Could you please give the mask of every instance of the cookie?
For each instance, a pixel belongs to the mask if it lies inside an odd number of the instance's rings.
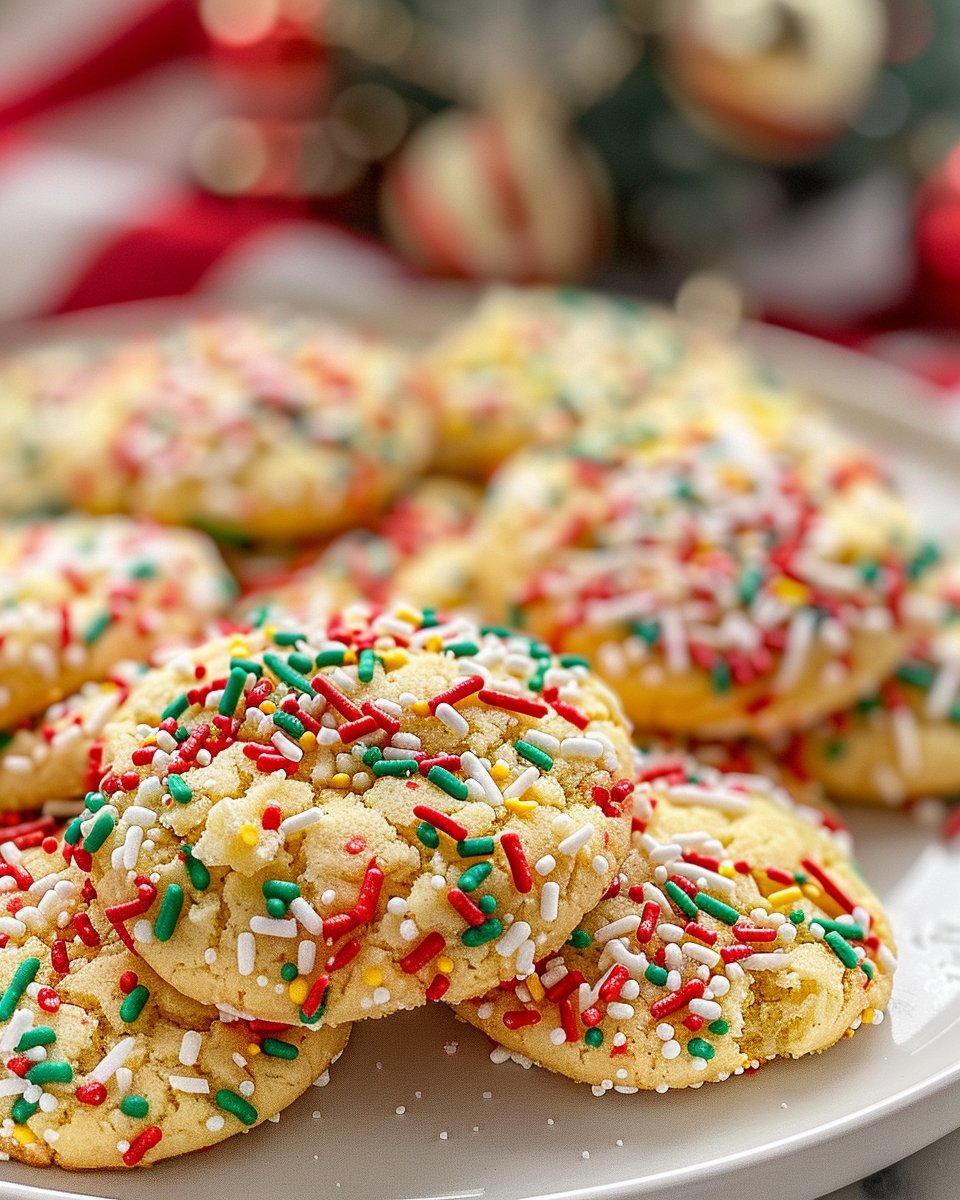
[[[626,299],[614,299],[573,288],[498,288],[491,290],[473,313],[443,336],[426,352],[423,363],[438,397],[440,429],[435,464],[438,470],[484,478],[511,454],[527,445],[564,436],[592,421],[615,421],[667,380],[684,378],[688,387],[702,374],[711,379],[746,369],[742,356],[732,347],[682,325],[668,310]]]
[[[566,446],[527,451],[511,460],[496,477],[476,523],[477,582],[488,619],[506,619],[566,652],[586,655],[618,692],[638,729],[696,736],[773,736],[811,723],[868,691],[893,668],[910,641],[903,601],[933,553],[918,540],[914,520],[876,462],[843,438],[799,397],[772,389],[727,398],[666,395],[618,427],[592,427]]]
[[[534,959],[557,948],[609,884],[629,843],[629,821],[620,811],[631,789],[631,749],[617,700],[578,660],[556,659],[538,642],[400,608],[381,612],[359,606],[312,630],[277,628],[209,645],[143,680],[109,731],[108,773],[65,837],[109,904],[130,905],[129,929],[139,952],[173,987],[226,1010],[289,1023],[335,1022],[378,1016],[446,995],[460,1000],[532,966]],[[135,880],[148,875],[154,889],[143,898]]]
[[[419,472],[432,453],[432,408],[419,374],[406,353],[370,335],[303,317],[286,318],[236,314],[189,323],[165,336],[123,345],[106,356],[90,380],[81,415],[88,454],[74,465],[66,486],[73,506],[96,512],[130,512],[171,523],[194,524],[225,536],[276,539],[325,536],[373,517],[407,480]]]
[[[75,867],[59,871],[45,854],[18,857],[6,842],[3,857],[17,869],[13,897],[21,906],[0,918],[6,943],[0,962],[0,1154],[35,1165],[104,1169],[140,1166],[211,1145],[273,1117],[306,1090],[342,1052],[351,1031],[347,1025],[315,1031],[303,1028],[264,1029],[245,1021],[223,1022],[215,1009],[200,1004],[163,983],[123,942],[92,898],[89,882]]]
[[[890,995],[896,959],[887,918],[850,859],[848,841],[822,825],[815,810],[796,808],[786,793],[759,778],[727,776],[689,764],[641,765],[634,799],[635,845],[605,898],[582,922],[559,954],[542,956],[535,974],[456,1007],[456,1016],[480,1028],[507,1050],[602,1091],[667,1090],[727,1079],[775,1058],[794,1058],[825,1050],[863,1024],[879,1024]]]
[[[115,665],[108,680],[87,682],[77,692],[51,706],[45,713],[0,737],[0,811],[38,809],[51,802],[78,799],[98,783],[102,771],[103,729],[129,694],[130,685],[146,671],[145,663],[122,662]]]
[[[340,535],[314,554],[298,554],[294,559],[235,556],[231,561],[247,588],[238,608],[242,618],[279,610],[302,619],[321,617],[353,601],[364,599],[384,603],[394,596],[421,606],[446,609],[462,606],[469,599],[475,562],[470,537],[473,519],[482,497],[480,488],[466,481],[429,475],[415,482],[396,498],[384,515],[368,529],[358,528]]]
[[[232,602],[234,586],[212,544],[204,535],[190,531],[169,529],[131,519],[70,516],[43,521],[10,522],[0,526],[0,728],[8,729],[80,688],[86,681],[106,678],[114,664],[126,659],[141,660],[162,648],[199,635]]]
[[[927,627],[891,677],[854,706],[827,718],[803,736],[798,752],[802,769],[832,796],[848,802],[895,807],[926,797],[952,798],[960,795],[960,566],[954,563],[937,572],[920,598]]]

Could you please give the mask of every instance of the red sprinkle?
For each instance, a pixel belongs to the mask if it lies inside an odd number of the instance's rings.
[[[567,998],[585,982],[585,978],[579,970],[572,970],[544,991],[549,1001],[557,1003],[561,1002]]]
[[[91,947],[99,946],[101,941],[100,937],[93,925],[89,916],[87,913],[77,913],[74,917],[72,922],[73,926],[84,945]]]
[[[534,1009],[526,1009],[522,1010],[512,1010],[503,1014],[502,1021],[507,1029],[513,1030],[538,1024],[542,1018],[541,1013]]]
[[[329,976],[323,975],[315,980],[302,1006],[302,1012],[308,1018],[314,1016],[319,1008],[329,983]]]
[[[425,993],[428,1001],[439,1001],[449,989],[450,985],[450,981],[448,977],[442,973],[438,973],[427,988]]]
[[[447,896],[448,901],[461,917],[470,925],[476,927],[482,925],[486,919],[485,914],[460,888],[453,888],[448,891]]]
[[[351,702],[347,696],[334,685],[326,676],[317,674],[311,682],[314,689],[322,694],[337,711],[349,721],[359,721],[363,715],[361,709]]]
[[[437,707],[444,703],[454,705],[461,700],[480,691],[483,687],[485,680],[480,675],[475,675],[464,678],[445,691],[434,696],[427,702],[431,714],[435,713]]]
[[[698,890],[695,884],[689,879],[684,876],[678,874],[670,875],[670,881],[686,893],[692,900],[696,897]]]
[[[695,1032],[699,1031],[702,1027],[704,1023],[704,1017],[691,1013],[684,1019],[683,1023],[690,1031]]]
[[[57,938],[51,945],[51,964],[54,970],[59,974],[65,974],[69,972],[69,961],[67,944],[64,939]]]
[[[732,926],[732,933],[742,942],[764,942],[777,940],[778,932],[775,928],[757,927],[739,921]]]
[[[802,868],[817,880],[824,892],[828,895],[847,913],[852,913],[854,908],[857,907],[857,902],[849,897],[837,883],[817,864],[811,860],[805,858],[801,863]]]
[[[469,832],[467,828],[439,810],[427,805],[416,805],[413,810],[414,816],[433,825],[439,830],[456,841],[461,841],[469,838]]]
[[[566,996],[559,1003],[561,1025],[565,1034],[566,1041],[571,1044],[579,1039],[579,1031],[576,1011],[572,996]]]
[[[716,931],[709,930],[696,922],[690,921],[684,926],[684,931],[687,935],[695,938],[707,944],[712,945],[716,942],[718,935]]]
[[[139,981],[136,972],[130,971],[126,971],[121,974],[119,981],[119,985],[120,991],[124,994],[128,994],[134,990],[137,986]]]
[[[401,969],[408,974],[414,974],[434,958],[445,948],[446,942],[443,936],[437,931],[433,931],[425,936],[412,951],[400,961]]]
[[[515,887],[519,893],[525,894],[531,891],[533,884],[532,874],[518,834],[514,831],[506,831],[500,835],[500,844],[503,849],[510,868]]]
[[[622,964],[617,964],[610,972],[599,990],[598,996],[604,1003],[608,1003],[616,999],[622,987],[629,977],[629,971]]]
[[[360,836],[356,836],[349,839],[345,844],[344,848],[347,853],[354,855],[361,853],[366,848],[366,842],[364,838]]]
[[[793,886],[795,881],[792,875],[784,869],[774,866],[764,868],[764,871],[768,878],[785,886]]]
[[[701,979],[692,979],[679,990],[665,996],[651,1004],[649,1012],[657,1020],[686,1006],[690,1000],[702,997],[707,985]]]
[[[649,941],[655,931],[661,911],[660,905],[653,901],[646,901],[642,910],[641,921],[636,931],[637,942],[644,943]]]
[[[727,964],[737,961],[746,957],[756,952],[751,945],[733,945],[721,947],[720,952],[722,961]]]
[[[58,1011],[61,1005],[61,1000],[59,995],[52,987],[44,986],[39,989],[37,995],[37,1002],[40,1008],[49,1013],[54,1013]]]
[[[276,802],[272,801],[266,805],[261,818],[262,826],[265,830],[278,830],[282,820],[282,809]]]
[[[361,942],[357,939],[353,939],[346,943],[332,956],[327,960],[326,965],[328,971],[333,972],[342,968],[355,958],[360,952],[361,948]]]
[[[590,1028],[600,1024],[603,1018],[603,1013],[597,1006],[592,1006],[581,1012],[581,1019],[584,1025]]]
[[[162,1131],[158,1126],[150,1126],[138,1135],[131,1143],[129,1148],[121,1157],[126,1166],[135,1166],[141,1161],[146,1153],[160,1142],[163,1136]]]
[[[92,1081],[80,1085],[76,1088],[75,1095],[79,1102],[96,1107],[103,1104],[107,1097],[107,1089],[103,1083]]]
[[[368,700],[361,706],[361,710],[367,717],[372,718],[377,725],[388,733],[391,737],[401,730],[401,722]]]
[[[491,689],[485,688],[479,691],[479,699],[490,706],[532,717],[545,717],[549,711],[546,705],[539,701]]]
[[[336,729],[344,745],[376,731],[379,727],[378,723],[373,717],[361,715],[358,719],[342,723]]]

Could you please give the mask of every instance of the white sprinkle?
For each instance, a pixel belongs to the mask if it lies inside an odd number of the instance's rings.
[[[640,915],[630,914],[609,923],[597,929],[594,935],[594,942],[603,945],[615,938],[619,938],[633,933],[639,926],[641,919]]]
[[[436,707],[434,715],[439,720],[456,735],[461,737],[466,735],[469,731],[469,723],[456,708],[448,703],[441,703]]]
[[[663,645],[666,662],[669,671],[674,674],[682,674],[689,669],[690,662],[685,629],[681,613],[676,609],[666,609],[660,615],[660,624],[663,640]]]
[[[238,1086],[238,1090],[245,1098],[253,1095],[255,1088],[255,1084],[250,1080],[245,1080]]]
[[[238,971],[241,976],[248,976],[252,974],[255,965],[256,945],[253,933],[244,931],[237,936],[237,953]]]
[[[592,861],[592,866],[595,873],[601,876],[605,874],[609,868],[609,862],[604,856],[597,854]]]
[[[193,1077],[179,1076],[172,1075],[168,1077],[169,1086],[175,1090],[191,1094],[209,1094],[210,1090],[209,1082],[205,1079]]]
[[[461,756],[461,766],[464,773],[468,778],[479,784],[487,801],[493,805],[498,805],[503,802],[500,791],[484,763],[472,751],[466,751]]]
[[[556,881],[547,881],[542,888],[540,903],[540,914],[542,919],[551,923],[556,920],[559,912],[560,886]]]
[[[695,998],[689,1002],[688,1007],[691,1012],[703,1018],[708,1021],[714,1021],[718,1019],[722,1016],[722,1009],[720,1005],[713,1001],[700,998]]]
[[[299,762],[303,757],[303,749],[295,743],[281,730],[276,730],[270,740],[279,753],[290,761]]]
[[[524,735],[524,740],[542,750],[549,755],[553,757],[557,756],[560,751],[560,741],[555,737],[536,729],[528,730]]]
[[[406,917],[400,924],[399,929],[399,934],[402,940],[409,942],[416,940],[419,936],[419,928],[415,920]]]
[[[502,799],[520,798],[540,777],[540,772],[536,767],[532,766],[524,770],[502,793]]]
[[[142,919],[135,922],[133,929],[134,940],[139,943],[144,944],[150,944],[153,940],[153,928],[151,922],[146,919]]]
[[[128,827],[122,846],[122,867],[127,870],[133,870],[136,866],[144,836],[144,828],[137,824],[133,824]]]
[[[0,1039],[0,1050],[9,1051],[17,1045],[23,1033],[33,1025],[33,1013],[28,1009],[17,1009],[14,1014],[7,1028]]]
[[[288,906],[288,911],[304,928],[311,935],[318,936],[322,933],[323,925],[322,919],[304,897],[300,896],[293,899]]]
[[[89,1081],[105,1084],[122,1068],[126,1060],[134,1050],[136,1043],[136,1037],[129,1036],[115,1044],[90,1073],[88,1077]]]
[[[251,918],[250,929],[255,934],[284,938],[295,938],[297,934],[297,921],[290,919],[277,919],[258,915]]]
[[[218,1133],[224,1128],[225,1120],[220,1114],[214,1114],[207,1119],[206,1124],[206,1128],[213,1133]]]
[[[604,751],[604,743],[595,738],[579,737],[572,737],[561,740],[560,755],[565,758],[580,758],[594,760],[600,757]]]
[[[390,999],[390,993],[388,989],[384,987],[377,987],[373,993],[373,1000],[376,1005],[382,1005],[387,1003]]]
[[[315,965],[317,948],[315,942],[304,939],[299,942],[298,946],[297,965],[300,975],[307,976],[311,974]]]
[[[663,1044],[661,1052],[663,1057],[669,1060],[677,1058],[681,1052],[681,1047],[679,1041],[672,1039],[667,1041]]]
[[[735,891],[735,881],[701,866],[684,862],[673,863],[673,872],[698,882],[702,880],[710,890],[719,891],[732,896]]]
[[[556,868],[556,860],[553,856],[548,854],[540,858],[535,865],[535,870],[542,876],[548,875]]]
[[[691,806],[698,805],[726,812],[739,813],[747,811],[749,807],[749,799],[745,794],[717,788],[712,789],[688,785],[678,785],[669,789],[668,797],[671,802]]]
[[[531,926],[525,921],[519,920],[514,922],[496,944],[495,948],[502,957],[509,957],[517,951],[522,943],[528,939],[531,932]]]
[[[198,1060],[201,1044],[201,1036],[199,1032],[190,1030],[183,1033],[179,1054],[179,1062],[185,1066],[194,1066]]]
[[[773,686],[775,692],[786,693],[796,686],[804,670],[815,635],[817,617],[812,609],[805,608],[796,612],[792,619],[788,630],[786,644]]]
[[[707,946],[694,942],[687,942],[682,945],[681,950],[685,956],[709,967],[715,967],[721,960],[718,952]]]
[[[559,843],[557,848],[560,853],[571,856],[576,854],[583,846],[587,844],[594,835],[595,829],[592,823],[587,823]]]
[[[923,759],[917,719],[912,709],[904,704],[893,709],[890,717],[898,766],[903,775],[908,776],[918,773],[922,767]]]
[[[621,1020],[625,1020],[632,1019],[635,1015],[635,1010],[632,1005],[615,1001],[611,1001],[607,1006],[607,1014],[614,1019]]]
[[[308,809],[300,813],[295,814],[283,820],[279,827],[280,834],[284,837],[300,831],[321,820],[323,815],[319,809]]]
[[[0,1097],[5,1097],[22,1094],[25,1090],[27,1086],[27,1080],[13,1076],[5,1079],[0,1079]]]
[[[926,697],[925,704],[925,714],[933,720],[943,720],[949,714],[960,686],[960,662],[948,661],[941,666]]]
[[[789,965],[791,958],[790,953],[773,952],[769,953],[758,953],[742,958],[736,963],[727,965],[729,975],[729,966],[734,965],[740,966],[744,970],[753,970],[751,971],[777,969]]]

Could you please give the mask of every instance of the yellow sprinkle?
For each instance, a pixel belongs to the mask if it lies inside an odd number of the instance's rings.
[[[536,800],[524,800],[517,798],[513,798],[505,800],[505,807],[512,812],[518,815],[527,816],[533,813],[539,806]]]
[[[397,609],[395,615],[400,619],[419,626],[423,618],[422,612],[414,608],[405,606]]]
[[[337,788],[348,788],[351,783],[351,776],[344,772],[338,772],[331,777],[330,786]]]
[[[26,1146],[37,1142],[38,1139],[31,1129],[23,1125],[15,1125],[13,1131],[14,1138],[22,1145]]]
[[[729,878],[736,878],[737,873],[733,865],[729,862],[725,862],[720,864],[718,869],[718,873],[723,876]]]
[[[243,843],[249,847],[253,847],[257,845],[259,840],[259,832],[256,825],[248,822],[242,825],[238,832],[238,836]]]
[[[525,982],[531,996],[534,1001],[539,1002],[544,1000],[545,992],[538,976],[534,973],[526,978]]]
[[[259,706],[260,710],[266,714],[271,714],[276,711],[276,704],[268,700],[263,700]]]
[[[364,984],[372,988],[378,987],[383,981],[383,973],[378,967],[368,967],[363,970],[362,976]]]
[[[811,594],[810,590],[805,584],[782,575],[770,583],[770,589],[780,599],[786,603],[797,606],[804,605],[809,601]]]
[[[312,731],[306,730],[299,740],[299,744],[305,751],[309,751],[315,749],[317,745],[316,735]]]
[[[306,999],[309,992],[309,986],[306,980],[298,978],[289,984],[288,995],[292,1003],[296,1005],[301,1005]]]
[[[498,760],[491,768],[491,774],[495,781],[501,781],[505,779],[509,776],[510,770],[509,766],[502,760]]]
[[[448,974],[452,972],[455,966],[454,962],[449,956],[441,955],[436,962],[437,970],[444,974]]]
[[[775,908],[780,908],[797,902],[803,899],[803,894],[798,886],[791,886],[769,894],[767,898],[770,904]]]
[[[246,1048],[246,1053],[248,1057],[253,1057],[260,1053],[261,1053],[261,1047],[255,1043],[249,1043]]]
[[[864,1024],[871,1025],[874,1023],[874,1009],[868,1008],[862,1012],[861,1018]]]
[[[436,635],[432,635],[425,640],[425,649],[431,653],[440,653],[443,648],[443,641],[441,637]]]
[[[247,657],[250,653],[248,644],[244,641],[239,639],[234,639],[230,644],[231,657]]]
[[[856,1030],[852,1028],[848,1028],[843,1035],[846,1038],[851,1038],[855,1036]]]
[[[357,661],[357,655],[355,649],[349,648],[344,651],[343,665],[354,665]]]
[[[383,664],[386,671],[390,671],[395,670],[407,664],[410,660],[408,652],[401,648],[393,648],[382,651]]]
[[[430,714],[429,705],[424,701],[418,701],[410,706],[411,710],[414,714],[424,716]]]
[[[156,745],[156,735],[151,735],[140,744],[145,747],[147,746]]]
[[[266,638],[272,640],[276,633],[277,627],[271,624],[263,627],[263,632]]]

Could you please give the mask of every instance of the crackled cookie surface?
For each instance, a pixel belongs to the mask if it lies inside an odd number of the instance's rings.
[[[195,524],[226,535],[268,538],[323,536],[371,517],[426,463],[432,452],[430,403],[408,355],[372,336],[303,317],[276,317],[235,314],[191,322],[160,338],[124,344],[105,357],[90,379],[79,415],[89,453],[73,465],[67,486],[73,505],[99,512],[131,512],[173,523]]]
[[[274,1116],[320,1077],[345,1046],[350,1027],[264,1029],[245,1021],[222,1022],[219,1012],[175,991],[128,949],[98,907],[89,881],[76,869],[38,851],[19,857],[7,842],[4,858],[16,868],[5,902],[10,915],[0,917],[5,943],[0,959],[0,1154],[36,1165],[54,1164],[69,1168],[119,1168],[145,1165],[215,1143]]]
[[[643,400],[664,381],[683,378],[690,387],[701,373],[711,378],[725,377],[745,368],[735,349],[685,327],[665,309],[574,289],[500,287],[490,292],[473,313],[443,336],[425,355],[424,364],[438,396],[440,427],[436,469],[486,478],[509,454],[529,444],[564,435],[592,420],[613,419]]]
[[[922,797],[952,797],[960,795],[960,567],[954,562],[935,572],[917,599],[925,627],[891,677],[851,708],[829,716],[802,737],[798,755],[803,769],[832,795],[841,800],[894,807]]]
[[[538,642],[405,608],[381,612],[360,606],[315,629],[273,628],[239,641],[214,643],[144,679],[110,729],[109,770],[87,808],[64,835],[110,905],[128,905],[128,927],[139,952],[168,982],[203,1001],[271,1020],[311,1023],[377,1016],[447,995],[456,1000],[477,994],[558,946],[611,882],[629,843],[629,819],[621,812],[631,790],[632,752],[617,700],[579,659],[556,659]]]
[[[146,659],[155,651],[200,634],[232,601],[234,586],[211,541],[201,534],[129,519],[68,516],[41,521],[9,522],[0,527],[0,728],[8,728],[77,690],[86,681],[105,678],[117,661]]]
[[[875,462],[849,443],[799,398],[773,389],[721,402],[715,397],[669,397],[650,403],[616,430],[590,427],[567,446],[516,455],[499,473],[477,521],[478,583],[492,618],[500,614],[565,651],[585,654],[615,687],[638,728],[709,736],[772,735],[806,725],[862,694],[892,669],[908,643],[903,601],[932,555],[917,539],[912,517]]]
[[[89,681],[77,692],[54,704],[38,718],[28,721],[0,738],[0,806],[5,811],[41,808],[48,801],[79,799],[97,784],[102,773],[103,729],[129,694],[130,687],[147,669],[143,663],[121,662],[112,667],[109,679]]]
[[[544,956],[532,973],[455,1009],[459,1017],[485,1031],[505,1048],[601,1091],[676,1088],[725,1079],[777,1057],[796,1057],[822,1051],[864,1023],[879,1023],[890,994],[895,961],[891,932],[881,907],[851,862],[846,838],[825,827],[817,810],[795,806],[786,793],[756,777],[724,775],[686,762],[641,766],[634,798],[634,847],[604,899],[582,922],[559,954]]]

